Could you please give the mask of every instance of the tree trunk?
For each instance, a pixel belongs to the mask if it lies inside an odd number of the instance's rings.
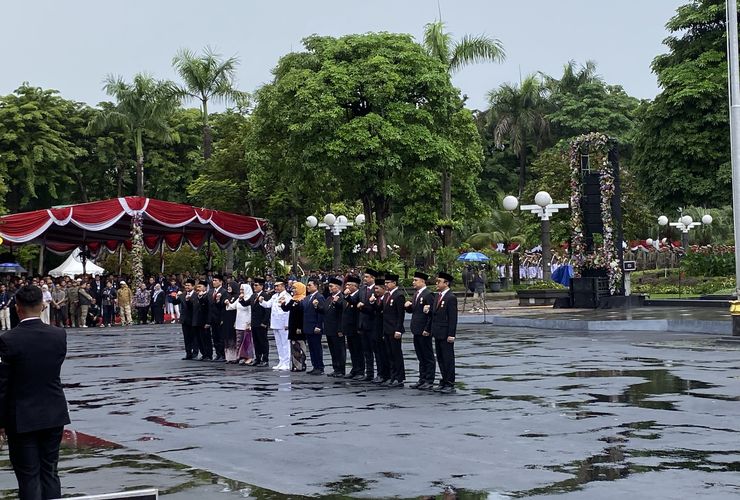
[[[449,222],[452,218],[451,175],[449,171],[445,170],[442,174],[442,219]],[[445,224],[442,228],[442,240],[444,248],[452,244],[452,228],[449,224]]]
[[[377,235],[378,255],[381,260],[387,259],[388,253],[385,230],[385,221],[389,213],[389,203],[387,199],[381,196],[375,199],[375,206],[377,226]]]
[[[145,197],[144,184],[144,159],[143,155],[137,158],[136,171],[137,184],[136,195],[141,197]]]
[[[203,97],[201,98],[202,106],[203,132],[203,157],[206,161],[211,157],[212,149],[212,136],[210,127],[208,121],[208,113],[207,98]]]
[[[123,197],[123,162],[119,160],[117,163],[117,197]]]
[[[363,213],[365,216],[365,222],[364,226],[365,234],[365,238],[364,247],[369,248],[373,240],[373,236],[372,232],[373,226],[372,224],[373,216],[372,204],[369,196],[363,196],[362,199],[363,209]]]
[[[90,200],[88,200],[87,188],[82,176],[79,172],[77,175],[77,181],[80,194],[80,200],[82,203],[86,203]]]
[[[518,193],[518,197],[521,201],[521,199],[525,184],[526,172],[526,151],[521,151],[519,157],[519,180]]]

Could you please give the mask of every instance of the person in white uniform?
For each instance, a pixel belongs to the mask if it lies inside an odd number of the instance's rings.
[[[274,284],[275,292],[269,300],[265,300],[261,295],[259,301],[262,307],[271,309],[270,324],[269,329],[273,334],[278,352],[279,362],[273,369],[277,370],[286,371],[290,370],[291,366],[290,359],[290,345],[288,335],[288,331],[289,311],[284,311],[281,306],[291,300],[290,294],[286,291],[284,282],[279,281]]]

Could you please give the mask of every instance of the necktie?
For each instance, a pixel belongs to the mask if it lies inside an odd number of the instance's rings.
[[[418,299],[420,294],[420,290],[418,291],[417,291],[414,297],[414,304],[417,304]]]
[[[444,293],[440,293],[437,301],[437,308],[439,308],[441,304]]]
[[[390,292],[386,292],[384,298],[384,304],[388,304],[388,303],[390,299]]]

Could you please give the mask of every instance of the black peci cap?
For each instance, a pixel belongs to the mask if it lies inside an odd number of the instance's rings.
[[[414,277],[417,278],[419,278],[425,281],[425,282],[428,281],[429,277],[429,275],[418,271],[414,273]]]
[[[444,272],[440,272],[439,274],[438,272],[438,277],[445,280],[451,285],[454,279],[453,276],[449,274]]]

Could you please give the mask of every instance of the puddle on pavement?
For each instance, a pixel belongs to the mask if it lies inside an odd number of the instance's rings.
[[[587,391],[588,396],[592,398],[592,402],[615,403],[623,403],[635,407],[665,410],[676,410],[674,402],[662,400],[652,400],[653,396],[674,395],[687,395],[695,397],[712,398],[710,394],[693,392],[697,390],[717,387],[703,381],[683,379],[663,369],[645,370],[629,370],[592,370],[576,371],[563,374],[563,376],[578,378],[638,377],[647,381],[631,384],[623,391],[617,394],[604,394],[591,390]],[[568,407],[574,404],[570,402],[558,405]],[[723,399],[723,396],[717,396],[716,399]],[[572,386],[562,386],[567,389]]]
[[[143,419],[150,422],[156,423],[163,426],[176,428],[181,429],[190,428],[191,426],[185,423],[173,422],[167,420],[163,417],[157,416],[148,416]]]

